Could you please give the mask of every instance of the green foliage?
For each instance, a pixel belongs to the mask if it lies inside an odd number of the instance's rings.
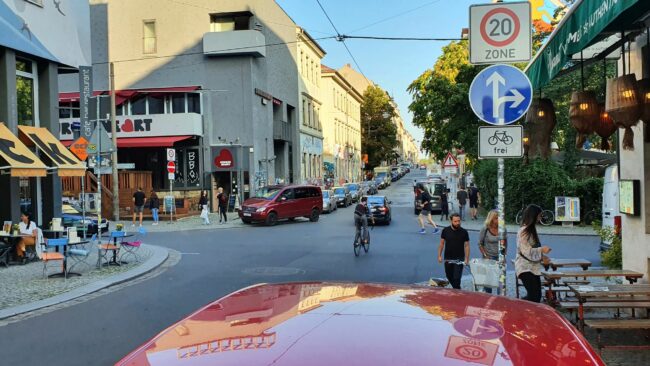
[[[608,227],[602,227],[598,221],[593,224],[594,229],[600,237],[603,242],[611,242],[611,246],[610,249],[601,253],[601,263],[611,269],[622,269],[622,241],[619,235],[616,234],[614,228]]]
[[[539,159],[532,160],[529,164],[522,164],[520,160],[506,160],[505,169],[506,174],[504,183],[506,220],[513,222],[517,212],[524,206],[528,204],[537,204],[546,209],[554,210],[554,196],[572,196],[579,197],[581,201],[581,211],[585,213],[594,208],[600,209],[602,202],[602,190],[603,180],[599,178],[590,178],[583,180],[574,180],[567,174],[561,166],[551,161]],[[488,209],[496,207],[497,197],[497,160],[481,160],[476,165],[474,172],[474,178],[483,198],[483,203]]]
[[[361,107],[361,120],[362,154],[368,154],[368,163],[365,169],[371,169],[380,165],[382,161],[395,159],[396,155],[394,149],[397,145],[397,129],[391,120],[395,114],[395,109],[388,95],[384,90],[377,86],[369,86],[364,95]]]

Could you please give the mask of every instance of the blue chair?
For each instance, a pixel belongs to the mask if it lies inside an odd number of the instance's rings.
[[[58,252],[54,251],[58,247],[62,248],[67,244],[68,240],[66,237],[61,239],[46,239],[43,243],[43,250],[41,254],[41,259],[43,263],[43,276],[48,279],[47,272],[47,264],[50,262],[54,262],[61,261],[62,268],[65,260],[64,254],[62,253],[63,249]],[[68,278],[67,277],[67,271],[64,271],[64,277]]]
[[[146,237],[147,232],[144,227],[140,227],[137,235],[134,241],[128,242],[122,242],[121,247],[124,251],[120,258],[120,263],[126,258],[130,256],[138,263],[142,260],[139,254],[139,250],[145,237]]]
[[[73,262],[72,265],[68,266],[68,273],[71,273],[73,268],[79,265],[85,265],[90,268],[90,264],[87,260],[91,252],[89,249],[91,247],[97,245],[97,234],[93,234],[88,243],[84,244],[78,244],[73,247],[67,251],[68,258]]]

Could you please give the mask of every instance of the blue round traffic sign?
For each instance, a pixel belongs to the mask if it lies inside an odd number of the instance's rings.
[[[469,92],[469,99],[471,107],[477,117],[489,124],[498,125],[511,124],[523,116],[529,109],[532,99],[532,87],[527,75],[517,68],[509,65],[493,65],[481,71],[473,80]]]

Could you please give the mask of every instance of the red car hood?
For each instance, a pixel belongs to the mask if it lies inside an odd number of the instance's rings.
[[[261,198],[248,198],[250,199],[246,199],[242,205],[243,206],[247,206],[259,208],[260,207],[265,206],[271,202],[273,201]]]
[[[549,307],[487,294],[424,287],[369,284],[339,283],[293,283],[253,286],[232,294],[212,303],[167,329],[120,361],[118,365],[391,365],[565,365],[605,365],[574,327]]]

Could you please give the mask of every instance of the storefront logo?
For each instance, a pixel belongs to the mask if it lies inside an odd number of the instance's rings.
[[[223,148],[215,158],[214,161],[214,165],[218,168],[225,169],[232,168],[234,165],[232,153],[227,149]]]
[[[128,133],[139,132],[144,133],[151,132],[152,130],[153,119],[149,118],[137,119],[132,119],[128,118],[123,121],[116,120],[116,129],[117,133]],[[73,134],[71,128],[72,122],[60,122],[60,136],[62,137],[69,136]],[[102,122],[106,131],[111,131],[111,126],[109,120],[103,120]]]

